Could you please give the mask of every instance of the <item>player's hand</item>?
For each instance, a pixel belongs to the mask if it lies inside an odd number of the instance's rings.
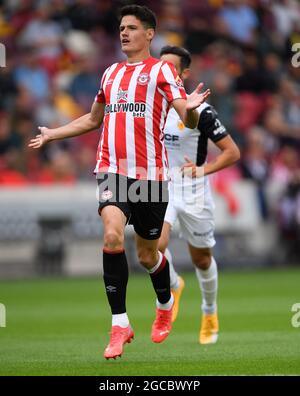
[[[187,100],[186,109],[189,110],[193,110],[200,106],[207,98],[210,94],[210,89],[208,89],[202,93],[201,92],[202,89],[204,85],[203,83],[200,83],[192,93],[188,96]]]
[[[41,147],[43,146],[50,141],[50,130],[46,127],[38,127],[40,134],[36,135],[36,137],[31,139],[28,145],[28,147],[31,147],[36,149]]]
[[[191,160],[186,156],[184,156],[184,158],[186,162],[181,166],[181,170],[185,176],[187,176],[192,178],[196,177],[200,177],[204,176],[204,172],[203,167],[197,167],[197,165]]]

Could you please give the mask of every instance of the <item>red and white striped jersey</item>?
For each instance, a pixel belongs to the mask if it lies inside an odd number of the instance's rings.
[[[105,103],[105,111],[103,129],[99,143],[97,154],[97,162],[94,173],[103,172],[118,173],[135,179],[154,180],[168,180],[168,160],[163,138],[163,131],[167,115],[172,101],[179,98],[186,99],[186,94],[181,80],[172,64],[150,57],[144,61],[133,64],[129,64],[125,62],[114,64],[106,69],[102,78],[100,89],[95,99],[98,103]]]

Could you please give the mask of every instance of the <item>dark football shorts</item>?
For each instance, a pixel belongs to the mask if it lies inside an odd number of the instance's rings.
[[[97,195],[99,202],[99,215],[105,206],[112,205],[116,206],[121,209],[127,219],[127,224],[132,224],[136,233],[141,237],[148,240],[158,239],[160,237],[168,202],[168,181],[139,180],[126,177],[122,175],[111,173],[98,173],[97,178],[98,186]]]

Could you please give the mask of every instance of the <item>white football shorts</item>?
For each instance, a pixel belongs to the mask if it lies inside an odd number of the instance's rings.
[[[194,200],[183,201],[185,200],[175,199],[170,193],[169,201],[164,221],[169,223],[173,227],[177,219],[180,226],[180,237],[185,240],[191,245],[197,248],[212,248],[215,244],[214,232],[215,228],[214,215],[214,203],[211,197],[205,202],[205,205],[198,205]]]

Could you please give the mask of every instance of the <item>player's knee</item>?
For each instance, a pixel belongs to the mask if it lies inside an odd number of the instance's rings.
[[[211,261],[211,252],[207,250],[208,251],[201,251],[194,257],[193,258],[193,262],[196,267],[202,270],[206,270],[210,267]]]
[[[124,244],[124,239],[122,236],[122,235],[115,231],[109,231],[104,234],[104,246],[106,249],[113,250],[122,249]]]
[[[157,259],[156,252],[151,249],[138,249],[138,253],[137,251],[139,261],[142,266],[148,269],[151,269],[156,263]]]

